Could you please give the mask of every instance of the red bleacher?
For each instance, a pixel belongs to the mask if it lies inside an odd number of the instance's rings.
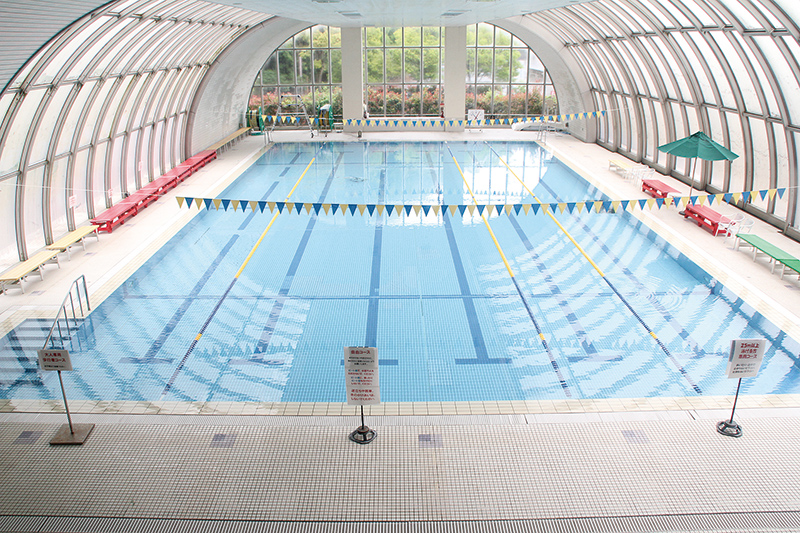
[[[97,225],[99,231],[112,232],[115,227],[122,225],[130,218],[138,214],[139,210],[156,201],[161,196],[189,177],[194,172],[198,170],[217,157],[217,150],[206,150],[193,156],[148,184],[95,217],[91,220],[92,224]]]

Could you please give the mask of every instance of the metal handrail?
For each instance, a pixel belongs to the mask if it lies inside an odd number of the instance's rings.
[[[81,318],[85,318],[87,312],[91,310],[86,281],[83,275],[73,281],[67,294],[64,299],[52,325],[42,348],[47,349],[56,328],[58,329],[62,347],[64,343],[64,336],[61,330],[61,326],[59,321],[63,312],[67,326],[69,326],[69,314],[66,306],[69,299],[72,314],[72,318],[76,327],[78,326],[77,315],[75,307],[75,300],[73,297],[73,287],[76,292]],[[81,296],[79,281],[82,282],[83,290],[86,302],[86,313],[83,309],[83,303]]]

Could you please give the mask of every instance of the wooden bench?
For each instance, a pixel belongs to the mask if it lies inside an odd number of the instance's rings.
[[[56,250],[44,250],[11,268],[0,275],[0,292],[5,294],[9,287],[9,285],[18,284],[20,289],[24,293],[23,281],[32,273],[37,273],[43,281],[43,266],[48,263],[55,262],[60,268],[60,264],[58,258],[60,251]]]
[[[130,202],[126,199],[113,206],[91,220],[91,223],[98,226],[98,231],[105,231],[110,234],[115,227],[123,224],[130,218],[134,216],[138,213],[138,207],[135,203]]]
[[[782,266],[780,278],[783,279],[787,267],[795,271],[798,275],[798,279],[800,279],[800,260],[776,246],[762,238],[752,234],[745,233],[736,235],[735,249],[737,249],[742,241],[746,243],[753,248],[753,260],[755,261],[759,251],[769,256],[772,264],[771,272],[774,273],[775,265],[779,262]]]
[[[93,225],[80,227],[69,233],[46,247],[47,250],[55,250],[61,253],[67,252],[68,260],[71,260],[70,250],[71,246],[80,243],[85,251],[85,238],[88,236],[93,234],[99,242],[98,226]]]
[[[217,143],[209,147],[208,150],[218,151],[222,150],[223,151],[227,149],[242,137],[250,133],[251,127],[246,127],[240,129],[223,139]]]

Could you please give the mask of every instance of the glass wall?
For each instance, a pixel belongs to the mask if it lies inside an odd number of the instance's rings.
[[[268,15],[216,4],[178,0],[131,0],[113,3],[78,21],[57,35],[24,66],[0,97],[0,241],[0,270],[17,261],[22,260],[173,167],[184,158],[179,141],[191,97],[208,65],[227,44]]]
[[[784,0],[599,0],[528,15],[535,21],[552,29],[581,66],[590,85],[595,108],[608,111],[599,126],[599,144],[689,182],[691,162],[659,152],[657,147],[701,130],[741,156],[733,162],[703,163],[696,166],[695,182],[711,192],[736,192],[786,187],[786,196],[745,201],[740,206],[797,237],[797,157],[796,132],[800,130],[800,51],[796,1]]]
[[[423,116],[440,116],[442,112],[445,28],[431,27],[380,28],[368,27],[363,30],[364,75],[365,100],[369,115],[374,117]],[[468,28],[467,98],[464,109],[483,108],[487,118],[511,118],[557,113],[557,99],[549,75],[538,57],[521,41],[501,28],[481,23]],[[279,94],[298,94],[303,98],[309,116],[315,116],[321,106],[330,103],[333,117],[341,117],[341,42],[339,29],[327,26],[315,26],[299,33],[286,41],[266,62],[254,81],[249,107],[266,115],[275,115]]]

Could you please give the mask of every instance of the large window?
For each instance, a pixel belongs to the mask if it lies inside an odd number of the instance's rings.
[[[367,111],[371,117],[431,116],[441,116],[443,97],[444,48],[445,28],[431,27],[377,28],[363,28],[363,78]],[[506,31],[489,24],[481,23],[468,28],[468,39],[465,110],[475,108],[484,109],[486,118],[518,118],[559,112],[552,82],[540,59],[520,40]],[[341,117],[342,109],[341,89],[342,67],[340,30],[327,26],[313,26],[293,36],[268,58],[255,80],[248,109],[272,116],[277,112],[279,95],[300,94],[309,116],[315,116],[322,105],[330,104],[333,117]]]
[[[558,106],[554,88],[548,73],[537,56],[517,37],[502,29],[490,24],[482,23],[467,28],[467,88],[466,105],[468,109],[483,109],[487,118],[518,118],[538,115],[558,113]]]

